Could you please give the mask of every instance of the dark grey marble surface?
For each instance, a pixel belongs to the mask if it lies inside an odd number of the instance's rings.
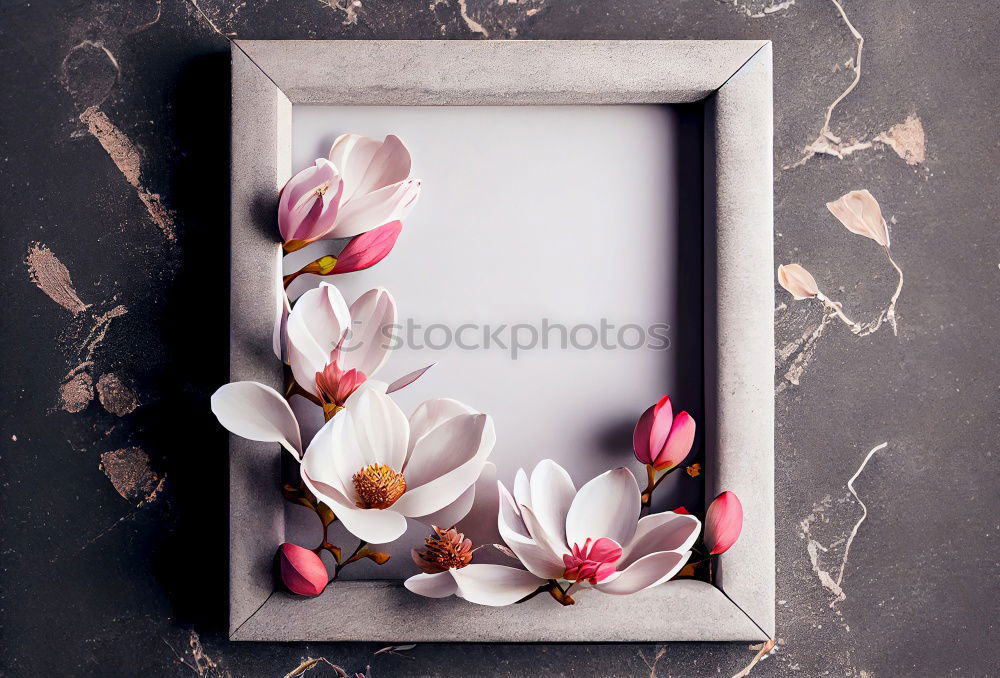
[[[776,259],[803,263],[850,313],[868,321],[884,309],[897,279],[878,247],[838,226],[823,205],[851,188],[869,188],[892,221],[893,253],[905,274],[897,335],[886,325],[865,338],[777,290],[777,431],[778,639],[776,651],[750,670],[753,676],[988,676],[1000,665],[996,627],[997,580],[998,296],[1000,254],[997,221],[1000,7],[991,3],[844,0],[846,16],[864,39],[859,83],[832,112],[822,153],[793,168],[823,129],[825,112],[856,76],[857,41],[833,0],[622,1],[538,0],[338,0],[172,0],[7,2],[0,9],[3,279],[5,291],[0,586],[1,668],[9,676],[283,676],[309,657],[324,657],[353,671],[372,665],[375,676],[727,676],[739,673],[756,654],[744,644],[419,646],[398,657],[367,645],[231,644],[225,639],[226,551],[225,437],[208,413],[207,396],[226,378],[226,262],[229,38],[765,38],[775,41]],[[868,515],[846,486],[872,448],[884,442],[853,482]],[[317,665],[312,675],[334,675],[330,666]]]

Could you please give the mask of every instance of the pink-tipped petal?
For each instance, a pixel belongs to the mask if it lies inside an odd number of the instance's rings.
[[[619,573],[618,577],[595,586],[596,589],[604,593],[616,595],[628,595],[636,592],[665,582],[677,574],[690,556],[690,552],[682,553],[670,551],[654,553],[641,558]]]
[[[365,195],[356,195],[339,209],[336,227],[328,233],[327,238],[351,237],[355,236],[395,220],[402,220],[409,212],[420,193],[420,182],[415,180],[407,180],[402,182],[381,188]]]
[[[308,243],[326,236],[334,227],[338,214],[343,187],[340,174],[335,166],[327,160],[322,158],[316,160],[314,166],[305,169],[293,176],[284,187],[279,198],[278,215],[279,230],[283,240],[287,243],[294,241]]]
[[[654,460],[653,464],[656,470],[665,470],[676,466],[683,462],[692,449],[696,430],[695,420],[685,411],[680,413],[675,417],[665,444]]]
[[[711,555],[718,555],[724,553],[735,544],[741,533],[743,521],[743,511],[741,503],[736,495],[729,490],[716,497],[710,505],[706,513],[704,536],[705,544]]]
[[[280,573],[283,582],[290,591],[296,594],[311,597],[321,594],[329,581],[328,573],[321,559],[315,552],[291,543],[285,542],[279,548]]]

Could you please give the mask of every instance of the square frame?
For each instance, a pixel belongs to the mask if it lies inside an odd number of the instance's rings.
[[[280,388],[283,370],[271,351],[273,327],[273,277],[260,274],[275,265],[274,213],[278,192],[291,175],[291,112],[294,104],[418,105],[664,104],[702,102],[705,111],[704,248],[705,427],[706,497],[730,489],[742,499],[745,521],[740,541],[719,559],[715,584],[682,579],[629,596],[589,596],[577,606],[540,611],[547,602],[539,597],[521,605],[497,608],[477,606],[455,598],[428,600],[409,593],[395,580],[340,581],[317,598],[301,599],[274,588],[274,550],[284,539],[283,499],[276,482],[282,476],[280,447],[230,436],[230,639],[255,641],[538,642],[760,641],[775,637],[773,308],[772,106],[771,45],[769,41],[237,41],[232,46],[231,304],[230,380],[253,380]],[[697,612],[663,615],[664,610]]]

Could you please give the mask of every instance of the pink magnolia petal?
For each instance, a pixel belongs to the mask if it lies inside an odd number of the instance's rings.
[[[650,435],[653,423],[655,406],[651,406],[641,415],[637,422],[633,432],[633,446],[635,457],[639,462],[647,465],[652,463],[653,455],[650,446]]]
[[[743,519],[743,511],[741,503],[736,495],[728,490],[714,499],[706,512],[704,542],[712,555],[722,554],[731,548],[739,538],[742,529]]]
[[[394,246],[402,228],[402,221],[395,220],[352,238],[338,256],[332,272],[338,274],[353,272],[363,270],[375,265],[388,255]]]
[[[278,214],[279,230],[285,242],[299,241],[306,243],[322,238],[332,231],[336,222],[344,184],[336,167],[327,160],[322,158],[316,160],[314,166],[303,170],[291,178],[282,191],[279,200]]]
[[[653,464],[657,470],[663,470],[675,467],[684,461],[692,449],[696,430],[695,420],[685,411],[680,413],[675,417],[665,444],[662,450],[656,457]]]
[[[650,433],[650,440],[649,444],[654,460],[661,453],[670,433],[672,425],[674,421],[672,405],[669,396],[665,396],[653,407],[653,421]]]

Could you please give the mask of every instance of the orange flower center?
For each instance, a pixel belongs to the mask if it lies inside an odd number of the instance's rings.
[[[361,508],[368,509],[372,508],[381,509],[388,508],[400,498],[406,489],[406,483],[403,475],[384,464],[373,464],[363,468],[352,477],[353,483],[359,498],[357,505]]]
[[[446,531],[434,526],[434,534],[425,539],[425,548],[419,551],[415,550],[411,552],[414,562],[426,573],[431,574],[451,569],[459,569],[469,565],[473,557],[472,542],[453,527]]]

